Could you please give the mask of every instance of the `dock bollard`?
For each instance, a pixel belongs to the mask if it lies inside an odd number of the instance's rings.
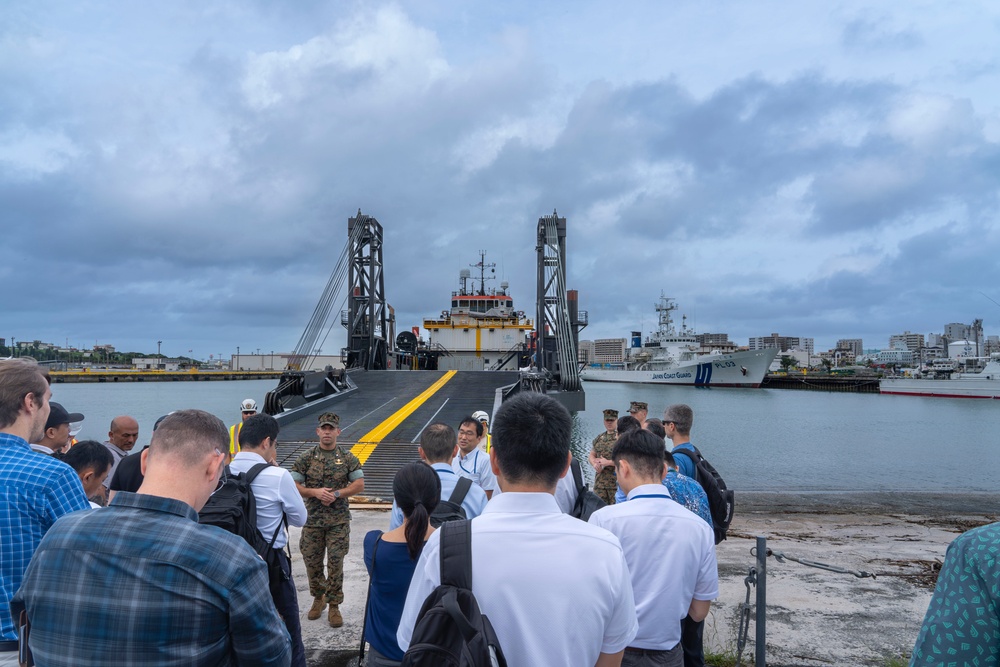
[[[756,604],[755,627],[755,667],[766,667],[766,563],[767,557],[766,536],[756,536]]]

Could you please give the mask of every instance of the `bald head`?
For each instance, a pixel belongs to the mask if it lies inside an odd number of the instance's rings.
[[[139,428],[137,420],[130,416],[123,415],[114,418],[111,423],[109,433],[109,442],[124,451],[130,451],[134,446],[138,438]]]

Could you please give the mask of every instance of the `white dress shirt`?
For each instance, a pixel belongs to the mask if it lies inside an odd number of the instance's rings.
[[[494,495],[500,493],[499,485],[491,467],[489,455],[477,448],[467,455],[463,455],[460,449],[457,456],[453,459],[452,466],[453,471],[459,476],[469,478],[486,491],[492,491]]]
[[[468,520],[480,515],[486,506],[487,500],[484,490],[477,484],[473,482],[461,504]],[[437,474],[441,482],[441,501],[447,500],[457,485],[459,477],[448,463],[436,463],[431,465]],[[404,516],[394,499],[391,512],[390,531],[402,525],[404,521]]]
[[[669,650],[679,643],[681,636],[681,620],[687,615],[692,600],[714,600],[718,595],[718,575],[713,531],[705,521],[672,499],[661,483],[636,487],[628,495],[628,502],[604,507],[593,513],[589,522],[610,531],[619,538],[629,567],[639,626],[638,632],[630,647],[651,650]]]
[[[491,499],[483,514],[472,521],[473,590],[482,612],[490,618],[509,666],[543,665],[547,667],[594,665],[602,653],[618,653],[631,643],[638,629],[628,569],[620,544],[613,534],[561,513],[551,494],[508,492]],[[440,530],[429,538],[416,565],[396,637],[401,648],[408,648],[420,608],[426,598],[440,582]]]
[[[279,466],[270,466],[260,472],[251,485],[255,500],[257,513],[257,528],[269,544],[284,512],[290,526],[302,527],[307,519],[307,511],[303,500],[289,472]],[[254,465],[267,462],[259,454],[248,451],[239,451],[228,466],[234,474],[248,472]],[[287,543],[288,538],[286,530],[280,530],[274,544],[274,549],[282,549]]]

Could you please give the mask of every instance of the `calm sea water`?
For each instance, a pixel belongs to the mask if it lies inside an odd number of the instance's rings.
[[[777,390],[706,389],[586,382],[588,411],[575,415],[574,451],[585,457],[592,439],[602,430],[603,408],[626,409],[632,399],[648,402],[651,416],[659,416],[670,403],[688,403],[696,413],[692,439],[735,489],[749,491],[870,492],[878,491],[997,492],[1000,487],[1000,454],[996,450],[1000,428],[1000,401]],[[122,413],[134,415],[140,422],[140,444],[147,443],[155,419],[171,410],[196,407],[211,412],[230,425],[239,419],[239,401],[250,396],[262,406],[264,394],[275,386],[274,380],[258,381],[103,384],[54,384],[53,398],[86,417],[80,437],[105,440],[111,418]]]

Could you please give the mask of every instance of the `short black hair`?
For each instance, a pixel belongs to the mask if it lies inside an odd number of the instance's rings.
[[[101,443],[93,440],[85,440],[78,443],[62,456],[62,461],[74,469],[78,474],[87,469],[93,469],[95,473],[99,475],[110,469],[113,464],[114,459],[109,449]]]
[[[263,413],[257,413],[243,421],[239,431],[238,441],[241,448],[257,449],[267,437],[276,440],[281,428],[273,416]]]
[[[450,425],[437,422],[426,427],[420,435],[420,445],[428,461],[432,463],[443,462],[451,463],[452,458],[457,442],[457,436],[455,431]]]
[[[643,477],[655,477],[662,480],[664,457],[664,442],[651,432],[641,429],[633,429],[618,437],[612,450],[611,458],[617,466],[621,460],[627,460],[637,474]]]
[[[634,417],[630,415],[624,415],[618,419],[616,429],[619,436],[629,431],[637,429],[641,429],[641,423]]]
[[[482,437],[484,429],[483,424],[479,421],[470,416],[468,416],[461,421],[459,425],[459,429],[467,424],[471,424],[474,425],[476,431],[477,437]]]
[[[664,442],[666,438],[666,434],[664,426],[661,420],[656,418],[650,418],[645,421],[644,429],[659,437]]]
[[[495,415],[492,432],[492,449],[496,451],[497,463],[506,479],[515,483],[537,483],[549,487],[555,485],[567,467],[572,431],[572,419],[565,407],[552,398],[538,392],[522,392],[503,402]]]

